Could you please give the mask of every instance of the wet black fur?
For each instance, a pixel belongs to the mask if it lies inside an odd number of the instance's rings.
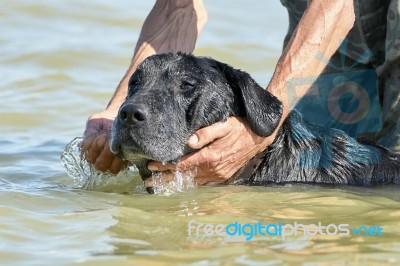
[[[152,55],[141,64],[130,79],[128,96],[124,105],[139,107],[146,112],[146,119],[127,124],[117,117],[113,125],[112,150],[136,164],[143,179],[151,175],[146,166],[149,160],[176,162],[180,157],[193,151],[185,145],[190,136],[198,129],[226,119],[230,116],[244,117],[255,133],[261,136],[268,136],[273,132],[280,120],[282,109],[280,101],[264,90],[246,73],[210,58],[200,57],[178,53]],[[283,183],[294,182],[332,184],[343,184],[367,186],[377,184],[400,183],[400,154],[370,143],[360,143],[339,130],[323,128],[317,125],[306,123],[298,112],[292,111],[290,115],[284,122],[275,141],[268,149],[263,161],[250,179],[238,179],[235,184],[265,185],[271,183]]]

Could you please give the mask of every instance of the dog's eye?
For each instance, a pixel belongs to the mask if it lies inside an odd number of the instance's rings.
[[[135,94],[137,90],[139,85],[139,81],[135,80],[135,81],[132,82],[132,81],[129,82],[128,89],[128,97],[132,97],[133,94]]]
[[[129,82],[129,86],[133,86],[132,87],[139,85],[139,80],[137,79],[131,79]]]
[[[134,87],[132,86],[136,86],[138,85],[140,81],[141,73],[140,69],[137,69],[130,78],[128,84],[128,85]]]
[[[195,88],[195,84],[194,82],[184,81],[181,85],[181,89],[186,90],[190,90],[194,88]]]

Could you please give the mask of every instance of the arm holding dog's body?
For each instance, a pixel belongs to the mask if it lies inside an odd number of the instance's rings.
[[[327,64],[317,58],[317,54],[321,53],[326,58],[331,58],[347,35],[353,26],[355,20],[354,5],[353,1],[345,0],[334,1],[312,0],[305,12],[287,46],[278,62],[275,72],[267,89],[270,92],[282,101],[284,107],[282,123],[296,103],[300,99],[305,95],[311,85],[323,71]],[[294,92],[288,90],[286,83],[289,80],[299,78],[309,78],[309,86],[304,86],[300,87]],[[297,96],[293,99],[289,99],[289,94]]]
[[[231,116],[227,121],[198,130],[195,136],[189,140],[189,147],[200,150],[195,153],[182,157],[181,161],[176,165],[169,164],[163,165],[157,162],[152,162],[149,167],[155,170],[164,171],[197,167],[198,173],[196,180],[199,184],[217,181],[221,182],[229,178],[257,154],[266,149],[274,140],[278,130],[293,106],[295,102],[289,102],[286,81],[292,78],[309,77],[318,77],[326,65],[315,57],[320,51],[326,58],[330,58],[338,48],[341,42],[352,27],[355,19],[353,1],[344,0],[336,1],[313,0],[301,20],[298,27],[279,61],[275,72],[267,90],[283,102],[283,113],[280,123],[269,137],[261,137],[254,133],[245,121]],[[295,92],[299,100],[309,88],[305,88],[305,90]]]
[[[124,164],[122,160],[117,157],[110,151],[109,144],[111,126],[120,106],[126,99],[129,79],[136,68],[145,58],[153,54],[174,51],[182,51],[188,53],[193,51],[197,38],[205,24],[207,20],[207,13],[203,5],[202,0],[158,0],[149,14],[145,21],[140,34],[130,66],[125,75],[119,84],[110,102],[105,110],[99,113],[90,116],[87,122],[82,145],[82,149],[86,154],[87,160],[91,163],[98,169],[102,171],[110,170],[113,173],[118,173]]]

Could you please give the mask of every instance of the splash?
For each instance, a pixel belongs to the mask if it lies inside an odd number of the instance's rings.
[[[77,137],[67,144],[61,155],[61,160],[68,175],[73,178],[74,184],[77,188],[89,190],[104,191],[124,193],[129,192],[133,192],[141,181],[140,177],[137,170],[134,166],[129,167],[121,171],[116,175],[109,172],[102,172],[95,169],[92,165],[87,162],[82,153],[81,149],[82,137]]]
[[[168,181],[164,178],[162,173],[152,173],[153,186],[154,194],[168,196],[175,193],[179,192],[183,192],[189,189],[197,187],[196,183],[194,179],[198,169],[193,169],[191,170],[181,171],[177,171],[173,172],[175,178],[171,181]]]
[[[84,157],[81,149],[82,137],[77,137],[67,144],[61,155],[61,160],[67,173],[73,180],[76,187],[80,189],[113,192],[123,193],[138,192],[144,192],[146,187],[139,175],[136,166],[131,166],[121,171],[116,175],[109,172],[102,172],[95,169]],[[197,169],[178,172],[174,172],[174,177],[173,181],[167,181],[163,178],[161,173],[152,173],[154,194],[163,195],[168,196],[174,193],[186,191],[188,189],[197,187],[194,179]]]

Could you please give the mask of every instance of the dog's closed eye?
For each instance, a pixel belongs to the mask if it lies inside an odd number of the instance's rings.
[[[195,88],[196,84],[196,82],[191,80],[187,81],[188,80],[184,81],[183,81],[181,85],[181,89],[184,90],[191,90]]]

